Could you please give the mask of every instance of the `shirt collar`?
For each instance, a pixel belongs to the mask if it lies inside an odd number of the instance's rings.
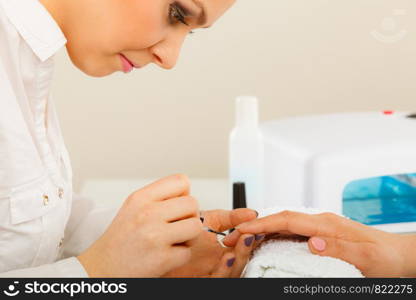
[[[43,5],[37,0],[0,0],[10,21],[15,27],[19,33],[29,46],[42,62],[54,55],[58,50],[64,46],[67,41],[58,25]]]

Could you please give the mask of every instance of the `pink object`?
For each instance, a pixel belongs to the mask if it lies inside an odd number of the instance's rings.
[[[134,67],[133,63],[130,62],[124,55],[120,54],[119,55],[122,62],[123,72],[128,73],[132,71]]]
[[[311,242],[314,248],[319,251],[324,251],[326,247],[326,242],[322,239],[314,237],[312,237],[311,240]]]

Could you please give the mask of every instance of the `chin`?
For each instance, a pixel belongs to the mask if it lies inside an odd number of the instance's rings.
[[[114,73],[114,71],[110,71],[90,69],[83,69],[79,68],[82,72],[89,76],[98,78],[108,76]]]
[[[81,71],[87,75],[93,77],[104,77],[109,75],[115,72],[114,70],[110,69],[108,65],[104,64],[104,62],[101,63],[93,59],[89,58],[87,58],[83,59],[73,55],[68,51],[69,56],[73,64]]]
[[[76,64],[74,63],[77,68],[87,75],[93,77],[104,77],[112,74],[115,71],[109,69],[108,66],[101,66],[98,64],[93,64],[89,63],[85,64]]]

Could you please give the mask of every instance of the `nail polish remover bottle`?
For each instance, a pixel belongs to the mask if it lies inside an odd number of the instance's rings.
[[[241,182],[245,184],[246,190],[247,208],[258,209],[263,208],[262,190],[263,158],[264,147],[263,145],[262,134],[259,128],[258,113],[258,102],[256,97],[248,96],[241,96],[236,99],[236,121],[235,126],[230,135],[229,142],[229,173],[231,186],[237,182]]]

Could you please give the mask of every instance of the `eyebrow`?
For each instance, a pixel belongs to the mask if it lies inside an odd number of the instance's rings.
[[[207,18],[205,6],[204,4],[199,1],[201,0],[192,0],[194,4],[198,6],[201,10],[201,13],[198,18],[197,25],[202,27],[202,26],[206,25],[207,21]],[[208,27],[210,26],[205,26]]]

